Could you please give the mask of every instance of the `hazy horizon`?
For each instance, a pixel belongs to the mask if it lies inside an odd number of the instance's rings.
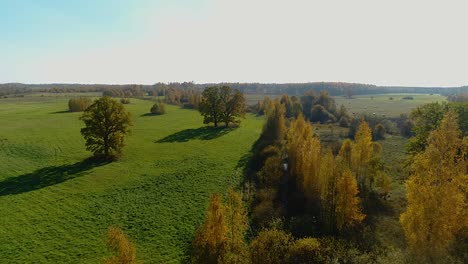
[[[238,82],[271,83],[341,82],[373,84],[380,86],[431,87],[456,87],[468,85],[466,73],[468,38],[464,33],[468,18],[464,13],[468,4],[458,0],[440,1],[402,1],[381,2],[368,0],[348,1],[270,1],[186,0],[90,1],[17,1],[8,0],[0,2],[0,33],[3,37],[0,47],[0,83],[19,83],[42,84],[60,83],[93,84],[152,84],[158,82],[176,82],[191,81],[198,83]]]

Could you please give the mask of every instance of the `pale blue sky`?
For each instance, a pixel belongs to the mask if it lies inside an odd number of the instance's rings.
[[[144,0],[0,0],[0,82],[49,83],[55,82],[78,83],[147,83],[177,81],[216,82],[222,81],[265,82],[345,81],[391,85],[448,86],[467,85],[468,42],[465,29],[468,24],[467,5],[463,0],[434,1],[430,0],[353,0],[290,0],[286,1],[266,0]]]

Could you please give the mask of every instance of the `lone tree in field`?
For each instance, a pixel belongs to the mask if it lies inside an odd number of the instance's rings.
[[[124,138],[130,131],[129,127],[131,126],[130,114],[127,112],[122,104],[106,96],[104,96],[97,100],[90,106],[86,110],[80,119],[83,120],[86,126],[80,130],[86,141],[86,146],[87,150],[92,151],[95,156],[102,156],[106,158],[115,158],[120,154],[124,144]]]
[[[213,123],[216,128],[220,122],[224,122],[227,126],[231,123],[236,123],[240,122],[235,117],[243,117],[245,113],[245,97],[239,90],[231,88],[227,86],[220,87],[214,86],[205,89],[202,94],[202,99],[199,106],[199,110],[204,119],[204,124]]]
[[[245,98],[243,94],[237,89],[232,89],[228,86],[224,86],[220,88],[220,92],[222,108],[221,119],[225,124],[226,127],[228,127],[230,123],[237,123],[241,122],[235,117],[244,117],[246,108],[245,103]]]

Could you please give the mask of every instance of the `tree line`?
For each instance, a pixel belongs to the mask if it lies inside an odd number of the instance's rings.
[[[440,87],[405,87],[379,86],[367,84],[335,82],[286,83],[212,83],[198,84],[191,82],[181,82],[163,83],[159,82],[152,85],[129,84],[121,85],[91,84],[30,84],[12,83],[0,84],[0,95],[23,93],[40,92],[62,93],[67,92],[103,92],[108,91],[106,95],[111,95],[123,93],[117,90],[124,90],[128,92],[132,87],[137,86],[146,94],[157,96],[165,96],[168,89],[181,90],[192,90],[200,92],[206,87],[213,86],[229,86],[246,94],[279,95],[277,94],[300,95],[310,90],[312,90],[318,93],[323,90],[327,90],[332,96],[341,96],[352,97],[353,95],[395,93],[418,93],[431,94],[454,95],[462,93],[468,93],[468,86],[444,88]]]
[[[358,248],[359,258],[351,254],[355,245],[372,241],[363,241],[366,214],[371,213],[377,200],[385,197],[392,188],[392,179],[385,173],[381,159],[382,147],[373,140],[372,130],[364,119],[360,121],[354,136],[354,141],[346,138],[337,152],[323,147],[311,124],[301,112],[287,119],[287,101],[282,98],[269,102],[269,108],[265,108],[266,120],[262,133],[253,148],[253,155],[246,169],[246,179],[242,193],[248,207],[239,207],[238,213],[248,219],[249,227],[242,226],[243,237],[235,243],[241,245],[235,249],[226,245],[232,242],[226,232],[232,227],[227,222],[221,197],[217,195],[213,196],[207,209],[205,220],[194,239],[192,260],[196,263],[329,263],[333,262],[360,263],[392,263],[396,260],[386,252],[365,253]],[[464,109],[466,105],[449,107],[445,104],[432,103],[414,110],[411,115],[415,120],[413,130],[421,147],[415,148],[410,144],[410,177],[406,184],[408,205],[400,220],[411,254],[398,256],[400,263],[414,262],[419,263],[453,263],[461,256],[460,249],[454,253],[454,247],[459,243],[463,244],[463,235],[468,219],[466,212],[468,179],[468,146],[465,128],[460,129],[466,120]],[[363,249],[377,249],[370,244]],[[361,242],[352,242],[355,238]]]

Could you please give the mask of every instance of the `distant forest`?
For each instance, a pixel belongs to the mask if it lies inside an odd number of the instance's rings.
[[[135,96],[135,91],[141,91],[141,94],[161,95],[165,95],[165,91],[172,89],[195,90],[202,90],[209,86],[221,86],[225,85],[238,90],[246,94],[277,95],[280,94],[297,95],[301,95],[308,91],[313,90],[318,93],[323,90],[327,90],[331,96],[346,96],[350,97],[354,95],[396,93],[414,93],[450,95],[464,93],[468,93],[468,86],[456,87],[410,87],[388,86],[379,86],[366,84],[335,82],[286,83],[282,84],[274,83],[214,83],[198,84],[191,82],[186,82],[178,83],[158,83],[151,85],[138,85],[134,84],[118,85],[94,84],[32,84],[12,83],[0,84],[0,96],[30,93],[35,92],[50,92],[54,93],[71,92],[107,92],[114,93],[120,90],[123,97],[127,94],[132,94],[129,96]]]

